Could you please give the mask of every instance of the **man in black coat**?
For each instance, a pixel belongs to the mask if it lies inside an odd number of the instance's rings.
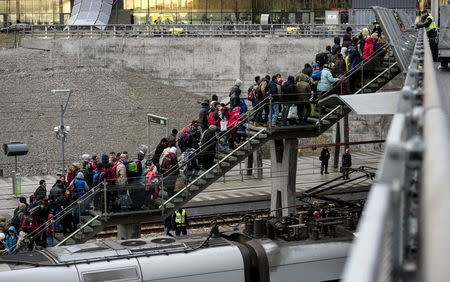
[[[321,154],[319,158],[321,162],[321,172],[319,173],[323,174],[325,171],[325,174],[328,174],[328,162],[330,158],[330,154],[328,148],[326,147],[324,147],[321,152]]]
[[[39,186],[36,190],[34,194],[35,198],[35,201],[37,201],[41,200],[45,198],[47,194],[46,185],[46,181],[44,180],[40,180],[39,185]]]
[[[349,179],[349,168],[351,168],[352,164],[351,156],[348,147],[345,151],[345,152],[342,157],[342,164],[341,171],[343,174],[343,179]]]
[[[203,132],[208,128],[208,116],[210,108],[210,104],[208,100],[204,100],[201,104],[201,109],[199,113],[199,125],[201,129],[202,133]]]

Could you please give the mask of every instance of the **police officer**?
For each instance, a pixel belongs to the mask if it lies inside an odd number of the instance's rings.
[[[422,23],[416,25],[416,28],[422,28],[422,27],[426,28],[428,39],[429,37],[429,42],[432,53],[434,63],[438,61],[438,38],[437,27],[436,23],[433,18],[428,12],[429,11],[425,10],[420,14],[422,14],[421,21],[422,19]]]
[[[184,209],[177,209],[174,214],[174,218],[173,218],[176,236],[180,236],[180,234],[187,235],[187,226],[188,224],[186,212]]]

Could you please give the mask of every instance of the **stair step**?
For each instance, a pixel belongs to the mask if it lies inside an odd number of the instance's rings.
[[[327,119],[322,120],[322,124],[328,125],[326,124],[331,124],[330,119],[332,118],[327,117]],[[308,120],[308,122],[312,122],[315,123],[319,121],[319,120],[320,119],[316,118],[309,117]]]
[[[184,199],[181,197],[177,197],[173,199],[174,204],[175,203],[179,203],[184,202]]]
[[[81,221],[85,223],[92,219],[94,217],[87,215],[89,216],[81,216]],[[90,226],[100,226],[102,225],[101,221],[97,220],[92,221],[89,225]]]
[[[240,150],[239,150],[235,152],[234,155],[239,156],[245,156],[246,154],[244,151]]]
[[[221,153],[219,153],[218,156],[219,159],[225,159],[223,158],[227,157],[226,159],[231,162],[237,161],[237,157],[233,156],[234,155],[229,155],[229,156],[225,154]]]
[[[203,178],[206,179],[213,179],[214,177],[214,175],[210,173],[208,173],[204,175]]]
[[[189,188],[190,191],[195,191],[199,190],[199,186],[195,185],[191,185]]]
[[[175,204],[168,202],[170,203],[168,203],[165,205],[166,209],[171,209],[175,208]]]
[[[93,227],[92,227],[88,225],[89,226],[84,227],[82,231],[84,233],[90,233],[94,231]]]
[[[252,131],[259,131],[263,128],[264,128],[266,127],[259,126],[255,126],[249,123],[248,122],[247,132]]]
[[[190,194],[189,191],[186,190],[184,191],[180,194],[184,197],[188,197],[191,196],[191,192]]]
[[[221,162],[220,165],[222,167],[229,167],[232,165],[230,163],[223,161],[225,162]]]
[[[64,234],[62,233],[55,233],[55,238],[60,242],[64,240],[65,238]],[[68,239],[63,245],[71,245],[76,244],[76,241],[72,238]]]
[[[250,140],[250,142],[253,146],[254,145],[260,144],[260,141],[255,139],[251,139],[253,140]]]
[[[196,184],[199,185],[203,185],[207,183],[206,180],[202,179],[200,179],[196,181]]]

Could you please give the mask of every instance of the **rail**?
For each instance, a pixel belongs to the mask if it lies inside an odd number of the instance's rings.
[[[33,25],[28,29],[18,32],[28,36],[34,36],[47,38],[66,37],[145,37],[203,37],[207,36],[232,37],[322,37],[344,36],[347,25],[304,24],[197,24],[148,24],[132,25],[117,24],[113,25],[97,25],[93,26],[85,25]],[[356,31],[368,26],[362,25],[350,25]]]
[[[450,181],[449,166],[450,151],[448,141],[450,137],[445,97],[438,90],[428,41],[425,30],[421,30],[418,35],[405,81],[405,85],[399,94],[401,98],[398,107],[398,112],[393,118],[386,143],[385,150],[376,183],[372,188],[358,230],[356,239],[345,268],[343,281],[446,281],[450,275],[448,264],[450,249],[448,235],[450,231],[449,221]]]
[[[65,238],[55,246],[57,247],[63,244],[70,239],[75,235],[80,232],[86,227],[94,221],[98,219],[97,218],[101,215],[97,215],[91,219],[83,225],[80,227],[75,231]]]

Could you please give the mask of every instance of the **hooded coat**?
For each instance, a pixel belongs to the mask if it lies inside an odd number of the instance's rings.
[[[236,107],[232,109],[229,115],[228,124],[228,129],[232,128],[233,127],[238,123],[240,116],[240,107]]]
[[[368,59],[374,52],[374,42],[372,38],[371,37],[367,37],[365,40],[365,42],[364,46],[362,59]]]
[[[241,91],[240,87],[243,81],[237,80],[235,84],[230,90],[229,96],[230,98],[230,108],[238,107],[240,99]]]
[[[322,92],[331,90],[333,87],[333,83],[340,80],[339,78],[334,78],[331,72],[328,68],[323,68],[321,75],[321,78],[318,83],[317,87],[317,91],[321,91]]]
[[[298,95],[298,101],[302,102],[306,102],[309,101],[310,96],[311,92],[311,88],[309,83],[308,81],[308,77],[307,75],[302,73],[297,77],[297,81],[296,86]]]
[[[8,231],[5,237],[5,239],[4,243],[7,250],[6,249],[6,254],[11,254],[15,251],[18,239],[17,231],[16,230],[14,226],[10,226],[8,229]],[[15,234],[11,235],[9,234],[9,231],[11,231]]]
[[[216,133],[217,128],[215,125],[211,125],[203,134],[201,140],[201,146],[202,150],[200,154],[199,160],[204,169],[209,169],[214,163],[214,159],[216,151],[216,146],[217,142]]]

